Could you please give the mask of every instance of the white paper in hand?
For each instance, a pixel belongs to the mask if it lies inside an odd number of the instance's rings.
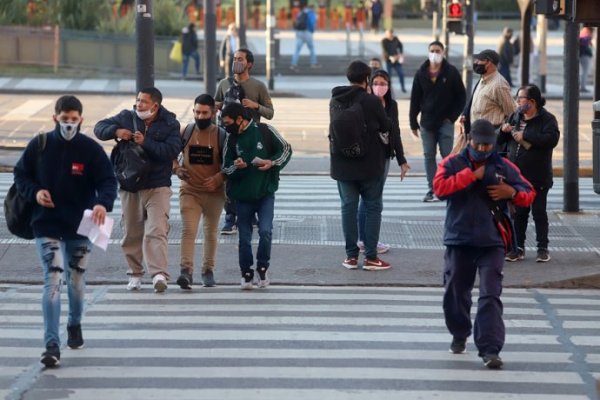
[[[106,215],[104,224],[99,226],[92,221],[92,210],[86,209],[77,231],[78,234],[88,237],[91,242],[96,246],[106,251],[114,223],[114,219]]]

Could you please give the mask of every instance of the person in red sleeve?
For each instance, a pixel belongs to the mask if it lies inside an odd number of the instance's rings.
[[[536,195],[534,188],[522,175],[515,165],[499,155],[495,149],[497,135],[492,124],[486,120],[478,120],[472,123],[470,143],[460,153],[446,157],[439,165],[433,181],[434,194],[439,198],[448,201],[444,235],[445,255],[444,281],[445,289],[443,304],[446,326],[453,337],[449,352],[456,354],[465,353],[467,339],[473,331],[475,344],[485,366],[491,369],[500,369],[504,364],[499,355],[505,340],[505,329],[502,317],[503,307],[501,299],[503,270],[506,249],[513,243],[505,243],[491,211],[492,207],[499,210],[510,223],[508,208],[509,203],[521,207],[529,207]],[[477,273],[480,277],[478,307],[473,327],[470,316],[472,301],[472,291]]]

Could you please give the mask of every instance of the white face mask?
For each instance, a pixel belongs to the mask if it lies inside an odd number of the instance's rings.
[[[442,54],[431,52],[428,55],[428,56],[430,63],[435,64],[439,64],[442,62],[443,58]]]
[[[68,123],[59,121],[60,131],[61,135],[65,140],[69,141],[77,134],[80,122],[72,123]]]
[[[151,110],[142,111],[136,110],[136,113],[139,118],[143,120],[145,120],[151,117],[152,117],[153,114]]]

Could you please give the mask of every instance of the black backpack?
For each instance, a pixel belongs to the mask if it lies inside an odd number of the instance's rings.
[[[4,213],[8,230],[14,235],[24,239],[30,240],[34,238],[33,230],[31,225],[31,221],[35,204],[30,202],[20,195],[16,187],[16,183],[13,183],[6,194],[4,201]],[[41,155],[46,146],[47,136],[44,132],[37,136],[37,168],[41,170]]]
[[[136,143],[132,140],[116,140],[117,144],[113,149],[110,157],[116,177],[122,190],[134,193],[142,189],[145,183],[151,167],[150,161],[142,146]],[[136,116],[132,110],[133,124],[134,132],[138,130]]]
[[[330,104],[330,124],[329,128],[330,154],[339,155],[349,158],[361,158],[365,156],[368,141],[367,136],[367,128],[363,109],[360,102],[365,94],[355,97],[351,102],[341,102],[335,99],[331,99]]]
[[[306,12],[302,11],[296,16],[296,18],[293,25],[294,30],[298,30],[303,31],[308,29],[308,15]]]
[[[225,105],[232,103],[240,103],[246,97],[245,92],[242,86],[231,77],[227,78],[230,85],[226,92],[225,92],[223,101]]]

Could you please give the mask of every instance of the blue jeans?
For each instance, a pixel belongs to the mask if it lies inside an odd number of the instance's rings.
[[[510,66],[501,63],[499,66],[498,71],[506,80],[511,88],[512,87],[513,87],[511,76]]]
[[[444,277],[445,290],[443,304],[446,325],[450,333],[457,339],[465,339],[471,334],[472,326],[471,320],[472,292],[477,272],[479,272],[479,295],[474,326],[474,342],[479,351],[479,356],[490,354],[498,354],[502,350],[505,340],[505,326],[502,318],[503,310],[503,305],[500,297],[502,292],[503,268],[505,254],[502,247],[481,248],[466,246],[447,246],[444,258],[445,262]]]
[[[42,300],[42,306],[44,321],[44,341],[46,346],[53,344],[60,346],[59,330],[60,326],[61,302],[60,296],[63,283],[63,275],[67,284],[68,302],[69,300],[68,326],[79,325],[81,321],[85,297],[85,283],[84,274],[92,244],[86,239],[62,240],[46,237],[36,238],[36,247],[44,273],[44,286]]]
[[[377,258],[377,247],[381,222],[381,215],[383,207],[382,196],[385,176],[373,179],[360,181],[337,181],[338,190],[341,201],[342,228],[344,235],[346,256],[357,258],[359,254],[359,249],[357,245],[358,235],[358,226],[357,215],[359,199],[363,200],[365,208],[364,236],[365,256],[369,259],[373,259]]]
[[[182,72],[182,77],[185,78],[187,74],[187,71],[190,58],[194,59],[196,74],[200,74],[200,58],[199,54],[197,50],[195,50],[191,53],[186,55],[186,54],[183,55]]]
[[[400,63],[394,63],[394,64],[388,61],[386,61],[386,68],[389,75],[391,81],[394,70],[398,76],[400,83],[402,91],[405,91],[405,86],[403,69],[403,65]]]
[[[310,65],[317,65],[317,59],[316,54],[314,49],[313,38],[313,33],[308,30],[300,31],[296,29],[296,44],[294,54],[293,53],[291,64],[295,67],[298,63],[300,52],[304,44],[306,44],[309,50],[310,56]]]
[[[239,240],[239,264],[242,275],[250,271],[254,262],[251,243],[253,231],[253,216],[258,215],[258,226],[259,242],[256,257],[257,267],[261,267],[268,268],[271,254],[272,234],[275,196],[271,194],[259,200],[251,202],[241,201],[236,201],[237,207],[237,221]]]
[[[436,158],[436,150],[438,146],[442,159],[449,155],[453,147],[454,133],[454,124],[446,120],[438,130],[431,130],[421,127],[421,137],[424,154],[425,167],[429,190],[432,191],[432,182],[436,172],[437,167]]]
[[[364,242],[364,239],[366,235],[365,230],[366,214],[366,210],[365,203],[362,199],[359,203],[358,214],[358,222],[359,236],[359,240]],[[383,177],[383,187],[386,181],[390,166],[390,159],[386,159],[385,170]]]

